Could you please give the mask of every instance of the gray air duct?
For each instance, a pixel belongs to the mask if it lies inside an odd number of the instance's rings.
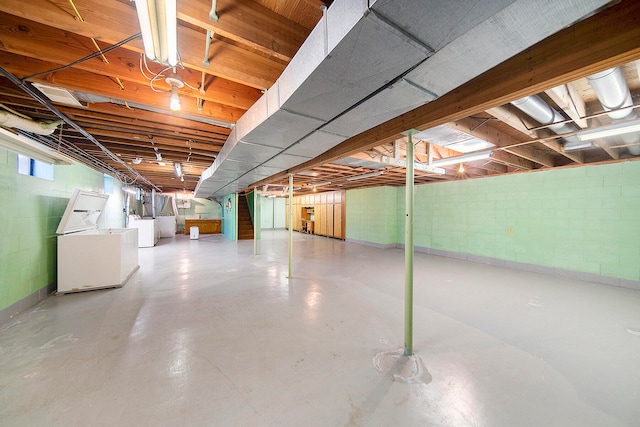
[[[512,101],[511,104],[543,125],[548,127],[552,131],[557,134],[561,134],[575,132],[579,130],[573,123],[557,123],[567,120],[560,113],[548,105],[543,99],[536,95],[532,95]],[[573,150],[586,147],[591,145],[591,143],[586,144],[574,136],[569,136],[564,138],[565,142],[564,146],[565,150]]]
[[[603,107],[613,122],[632,120],[638,117],[633,109],[619,110],[620,108],[631,107],[633,103],[630,91],[620,67],[616,67],[591,75],[587,79]],[[620,140],[625,144],[637,144],[640,140],[640,134],[635,133],[619,136]],[[640,144],[627,147],[630,153],[634,155],[640,155]]]
[[[63,123],[60,121],[47,122],[41,121],[35,121],[2,111],[0,111],[0,125],[8,127],[20,129],[29,132],[42,135],[51,135],[59,125]]]

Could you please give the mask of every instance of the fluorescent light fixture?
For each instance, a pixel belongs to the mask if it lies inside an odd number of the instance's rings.
[[[596,139],[620,135],[637,132],[640,132],[640,120],[636,120],[612,125],[592,130],[581,132],[576,135],[581,141],[590,141]]]
[[[464,132],[450,127],[446,125],[441,125],[424,131],[418,132],[413,136],[414,140],[422,140],[460,152],[465,153],[469,153],[494,147],[495,145],[487,141]]]
[[[361,175],[353,176],[347,178],[347,181],[352,181],[370,178],[378,176],[384,174],[384,171],[376,171],[378,172],[369,173]]]
[[[436,174],[438,175],[442,175],[446,174],[446,170],[444,168],[426,165],[425,165],[418,163],[414,165],[414,169],[415,171],[419,171]]]
[[[72,161],[65,156],[31,139],[19,134],[15,134],[0,127],[0,147],[29,157],[47,164],[64,165],[71,165]]]
[[[146,56],[152,60],[164,64],[173,66],[177,65],[177,31],[176,0],[135,0],[136,7]]]
[[[174,168],[176,175],[176,176],[181,177],[183,176],[183,173],[182,168],[180,163],[174,163]]]
[[[490,158],[492,153],[491,151],[484,151],[486,152],[472,153],[450,157],[433,161],[431,166],[443,166],[456,164],[464,162],[470,162]]]
[[[332,183],[329,181],[324,181],[326,182],[321,182],[312,184],[313,187],[316,187],[329,185]]]

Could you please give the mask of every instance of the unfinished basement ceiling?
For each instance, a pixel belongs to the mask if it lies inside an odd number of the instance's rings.
[[[604,1],[543,2],[539,1],[431,2],[426,10],[423,2],[378,0],[369,5],[364,1],[218,1],[220,19],[217,24],[197,19],[212,6],[203,1],[179,5],[180,51],[185,68],[176,70],[190,86],[180,92],[183,108],[179,114],[168,110],[168,94],[153,92],[140,69],[141,42],[134,40],[105,54],[110,64],[96,58],[62,70],[25,79],[65,89],[82,102],[83,107],[54,104],[137,173],[161,191],[194,190],[199,181],[198,197],[211,197],[268,184],[286,185],[288,173],[292,173],[300,192],[321,190],[404,184],[404,141],[399,132],[389,131],[398,121],[423,130],[434,126],[414,115],[452,96],[458,86],[512,58],[535,43],[594,14],[589,20],[613,13],[625,20],[637,20],[633,1],[614,5]],[[108,7],[90,0],[74,1],[87,25],[79,25],[66,1],[36,2],[40,7],[25,8],[19,0],[6,0],[0,6],[0,66],[19,78],[65,65],[95,50],[90,35],[103,49],[138,32],[134,7],[125,0]],[[597,142],[593,147],[564,153],[562,140],[545,126],[508,103],[516,97],[438,125],[494,145],[491,158],[464,163],[464,172],[459,172],[459,164],[445,165],[446,175],[436,175],[416,169],[416,183],[421,183],[635,158],[628,144]],[[611,124],[584,71],[537,92],[541,99],[566,119],[576,120],[582,128]],[[95,168],[132,180],[137,178],[71,127],[65,125],[50,137],[37,137],[55,148],[64,147]],[[0,104],[11,111],[39,120],[56,118],[52,113],[0,76]],[[430,153],[432,160],[461,155],[454,145],[436,145],[425,139],[416,144],[416,165],[427,164]],[[639,94],[637,52],[630,48],[625,61],[612,58],[610,64],[621,66],[634,106]],[[218,27],[210,52],[210,67],[203,66],[205,28]],[[578,43],[562,47],[564,56],[590,57],[594,52]],[[175,177],[173,163],[180,163],[185,173],[184,182]],[[241,14],[261,29],[257,35],[248,30]],[[374,171],[385,173],[358,180],[346,179]],[[238,63],[257,63],[257,67],[237,67]],[[324,18],[320,5],[330,6]],[[610,44],[622,45],[612,34]],[[601,60],[597,72],[608,67]],[[149,62],[148,67],[155,72],[159,68]],[[204,96],[198,89],[204,81]]]

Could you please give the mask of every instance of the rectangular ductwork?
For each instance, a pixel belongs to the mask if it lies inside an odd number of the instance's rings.
[[[593,0],[553,2],[541,0],[436,1],[352,0],[335,0],[274,85],[240,118],[216,160],[202,175],[195,193],[197,197],[209,198],[239,191],[258,181],[315,157],[350,137],[433,100],[557,31],[587,16],[606,4],[607,0]]]

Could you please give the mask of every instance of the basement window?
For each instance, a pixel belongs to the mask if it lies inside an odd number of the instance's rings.
[[[53,182],[54,176],[54,169],[52,164],[45,163],[35,159],[17,153],[17,166],[19,174],[32,176],[48,180]]]

